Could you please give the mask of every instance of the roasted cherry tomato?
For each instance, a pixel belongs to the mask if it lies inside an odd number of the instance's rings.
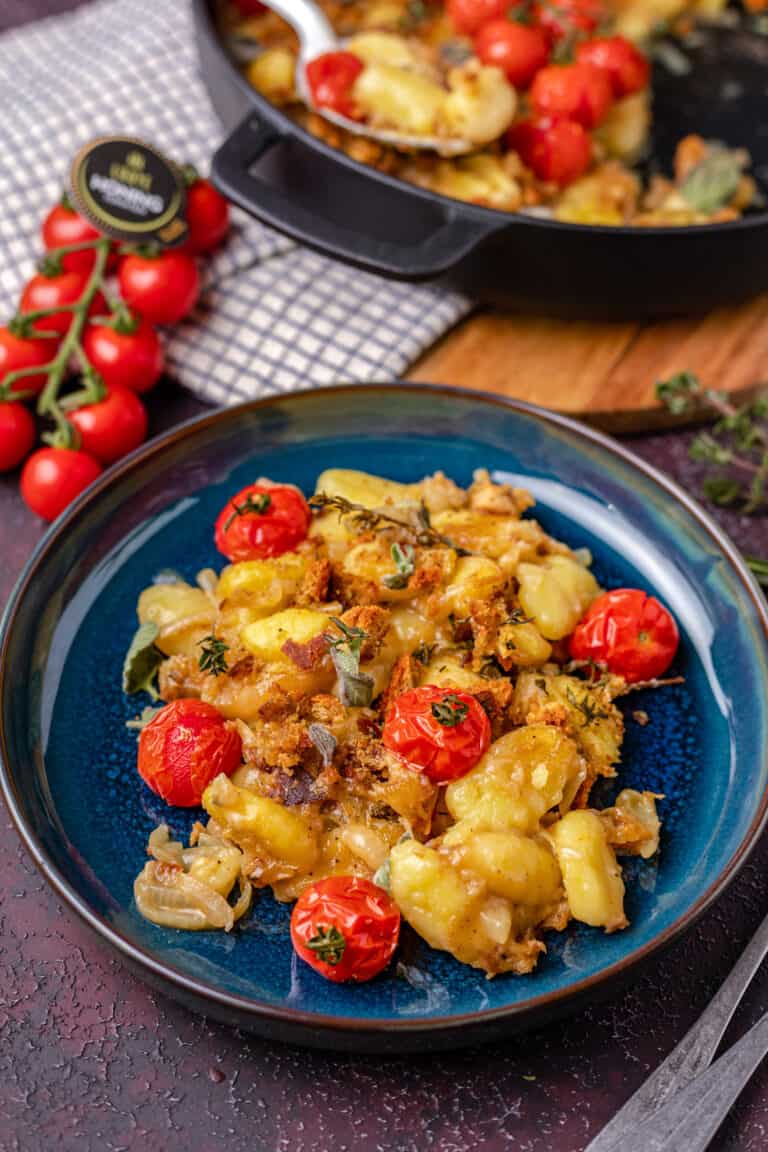
[[[252,559],[275,557],[292,550],[307,536],[311,518],[309,506],[299,490],[289,485],[253,484],[241,490],[227,503],[217,519],[215,527],[215,541],[217,549],[234,562]]]
[[[395,903],[385,890],[367,879],[353,876],[333,876],[314,883],[304,890],[294,907],[291,918],[291,939],[297,954],[324,977],[334,982],[354,981],[361,982],[372,979],[387,966],[397,947],[400,928],[400,912]]]
[[[554,65],[541,69],[535,76],[530,91],[531,106],[537,115],[574,120],[590,130],[602,121],[612,104],[613,96],[611,85],[604,73],[588,64],[578,63],[564,66]]]
[[[16,468],[26,457],[33,448],[36,437],[36,428],[33,416],[22,404],[14,401],[0,403],[0,472],[10,471]]]
[[[679,633],[674,619],[667,609],[655,598],[638,589],[617,589],[596,598],[570,638],[570,655],[577,660],[590,660],[607,666],[610,672],[623,676],[630,683],[657,678],[665,673],[675,656],[679,641]]]
[[[446,0],[446,10],[454,28],[457,32],[469,35],[475,35],[482,27],[490,22],[503,18],[514,5],[506,0]]]
[[[38,274],[28,282],[22,294],[19,310],[22,314],[39,310],[76,304],[82,296],[88,280],[87,272],[64,272],[53,276]],[[72,319],[72,312],[67,310],[41,317],[32,322],[32,327],[40,331],[52,331],[64,336],[69,329]],[[96,292],[89,309],[89,315],[102,314],[108,310],[105,299],[100,292]]]
[[[309,62],[306,68],[306,75],[314,104],[319,107],[326,107],[348,118],[360,118],[351,94],[355,81],[363,70],[363,61],[353,53],[341,51],[320,55]]]
[[[27,338],[16,335],[11,327],[0,327],[0,385],[6,375],[14,371],[46,365],[55,357],[58,345],[58,340]],[[45,385],[47,378],[45,374],[29,374],[20,379],[11,388],[12,392],[21,391],[40,392]]]
[[[124,257],[118,267],[118,282],[123,299],[130,309],[138,312],[151,322],[157,324],[168,325],[178,322],[192,310],[199,296],[200,280],[196,263],[192,256],[182,251],[170,249],[152,255],[133,253]]]
[[[104,464],[110,464],[137,448],[146,439],[148,422],[145,408],[135,392],[124,388],[111,388],[104,399],[71,411],[68,415],[68,420],[76,429],[79,435],[81,448]]]
[[[569,36],[581,36],[593,34],[607,19],[608,13],[602,0],[542,0],[534,5],[533,12],[535,23],[545,31],[553,44]]]
[[[491,733],[489,720],[484,710],[474,697],[464,692],[432,686],[422,686],[408,691],[397,697],[387,711],[382,736],[383,744],[435,783],[443,783],[460,778],[475,766],[489,746]]]
[[[202,253],[213,250],[224,240],[229,230],[230,222],[229,206],[228,202],[207,179],[198,178],[191,183],[187,189],[186,215],[189,232],[187,243],[192,251]]]
[[[575,55],[578,62],[590,64],[606,75],[611,85],[614,98],[621,99],[647,87],[650,76],[650,65],[648,59],[633,43],[621,36],[614,36],[585,41],[576,46]]]
[[[525,164],[540,180],[553,183],[563,187],[575,180],[586,172],[591,163],[592,147],[590,136],[579,122],[565,120],[554,120],[548,117],[542,117],[537,119],[519,122],[510,129],[507,136],[508,145],[518,153]]]
[[[97,460],[85,452],[62,448],[42,448],[32,454],[25,463],[21,476],[21,495],[28,507],[45,520],[51,521],[61,514],[70,503],[101,474],[102,468]]]
[[[197,807],[208,784],[221,773],[231,775],[242,763],[242,741],[236,730],[226,726],[224,719],[215,707],[199,700],[182,698],[167,705],[142,729],[139,740],[137,768],[143,781],[167,803],[181,807]]]
[[[144,318],[136,316],[115,320],[105,324],[92,323],[87,326],[83,335],[83,346],[87,359],[102,378],[107,387],[124,387],[138,393],[146,392],[156,384],[164,369],[164,355],[161,341],[154,327]]]
[[[75,210],[65,197],[47,215],[42,226],[42,238],[46,250],[97,240],[102,235],[92,224]],[[63,254],[61,258],[61,269],[66,272],[89,273],[95,264],[96,254],[94,248],[87,248],[82,250]]]
[[[528,87],[536,74],[548,61],[550,45],[544,32],[539,28],[501,19],[482,26],[475,40],[475,52],[483,64],[500,68],[514,87],[523,89]]]

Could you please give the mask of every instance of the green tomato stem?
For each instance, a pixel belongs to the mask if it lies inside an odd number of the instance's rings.
[[[48,376],[48,380],[38,400],[37,410],[40,415],[50,415],[57,423],[57,430],[62,431],[62,422],[71,428],[58,403],[58,396],[71,356],[82,354],[81,337],[91,304],[102,283],[111,244],[109,238],[103,237],[93,243],[96,253],[94,265],[81,297],[70,309],[73,313],[69,328],[52,363]]]

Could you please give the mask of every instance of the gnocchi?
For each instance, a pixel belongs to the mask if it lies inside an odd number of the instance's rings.
[[[529,515],[530,495],[479,472],[465,489],[441,473],[409,484],[342,468],[320,474],[308,537],[282,555],[255,556],[199,576],[199,585],[171,580],[144,589],[138,600],[139,623],[155,625],[160,690],[167,701],[199,698],[242,750],[242,763],[206,780],[200,791],[208,826],[196,825],[189,848],[171,840],[164,824],[150,838],[150,859],[135,882],[140,912],[165,927],[231,929],[257,890],[268,887],[279,901],[294,901],[318,882],[346,876],[387,883],[400,914],[429,944],[490,975],[531,972],[546,949],[547,932],[563,930],[571,919],[611,933],[627,924],[619,856],[655,857],[661,836],[656,793],[624,789],[601,811],[589,806],[594,780],[617,774],[624,724],[616,700],[627,688],[622,678],[605,672],[596,679],[568,662],[564,644],[600,591],[587,556],[554,539]],[[385,67],[419,68],[377,31],[361,45]]]

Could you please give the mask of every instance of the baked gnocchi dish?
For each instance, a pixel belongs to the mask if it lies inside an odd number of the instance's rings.
[[[212,530],[226,566],[187,578],[168,570],[138,596],[138,628],[122,671],[126,693],[149,692],[157,702],[128,726],[138,728],[138,775],[168,806],[168,820],[153,831],[134,888],[141,915],[167,928],[229,931],[248,912],[256,890],[269,888],[278,901],[294,902],[290,930],[297,954],[331,980],[367,980],[382,970],[396,951],[402,920],[431,946],[489,974],[528,973],[546,949],[547,936],[575,920],[610,933],[626,926],[621,855],[652,857],[659,845],[658,795],[624,788],[607,809],[591,806],[594,781],[618,774],[624,725],[616,700],[637,684],[658,684],[675,656],[679,638],[674,618],[657,599],[638,589],[602,590],[590,569],[590,555],[553,539],[532,516],[532,495],[478,471],[466,490],[440,472],[412,484],[355,471],[332,469],[322,473],[309,500],[294,486],[260,479],[228,499]],[[172,836],[173,808],[202,808],[187,846]]]
[[[299,103],[296,87],[297,40],[292,29],[276,15],[254,0],[225,0],[220,9],[222,34],[242,64],[247,79],[265,98],[284,108],[311,132],[358,161],[445,196],[509,212],[530,212],[568,222],[605,225],[682,225],[724,221],[742,214],[758,197],[746,152],[692,134],[680,141],[670,176],[655,175],[645,185],[633,167],[645,152],[651,126],[650,46],[657,33],[717,16],[725,0],[421,0],[320,0],[344,48],[312,60],[306,70],[314,112]],[[318,112],[324,108],[380,129],[436,140],[435,151],[407,152],[337,127]],[[466,154],[450,155],[446,143],[459,139],[472,146]]]

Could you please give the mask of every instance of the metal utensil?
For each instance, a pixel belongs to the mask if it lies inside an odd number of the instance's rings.
[[[396,148],[434,151],[444,156],[462,155],[476,150],[476,145],[462,139],[415,136],[374,128],[344,116],[326,107],[315,105],[306,74],[307,64],[318,56],[343,49],[346,42],[338,39],[332,26],[314,0],[265,0],[267,5],[295,29],[299,39],[299,53],[296,76],[297,93],[304,103],[333,124],[353,134],[367,137]]]
[[[590,1143],[584,1152],[635,1152],[635,1148],[650,1152],[666,1152],[669,1140],[676,1140],[676,1151],[694,1152],[707,1146],[700,1141],[711,1126],[713,1116],[717,1121],[708,1141],[768,1049],[768,1023],[765,1016],[731,1049],[710,1068],[713,1057],[736,1008],[768,952],[768,920],[766,916],[730,973],[703,1013],[665,1060]],[[681,1145],[678,1125],[686,1122],[686,1143]],[[695,1130],[700,1132],[699,1143],[693,1142]]]

